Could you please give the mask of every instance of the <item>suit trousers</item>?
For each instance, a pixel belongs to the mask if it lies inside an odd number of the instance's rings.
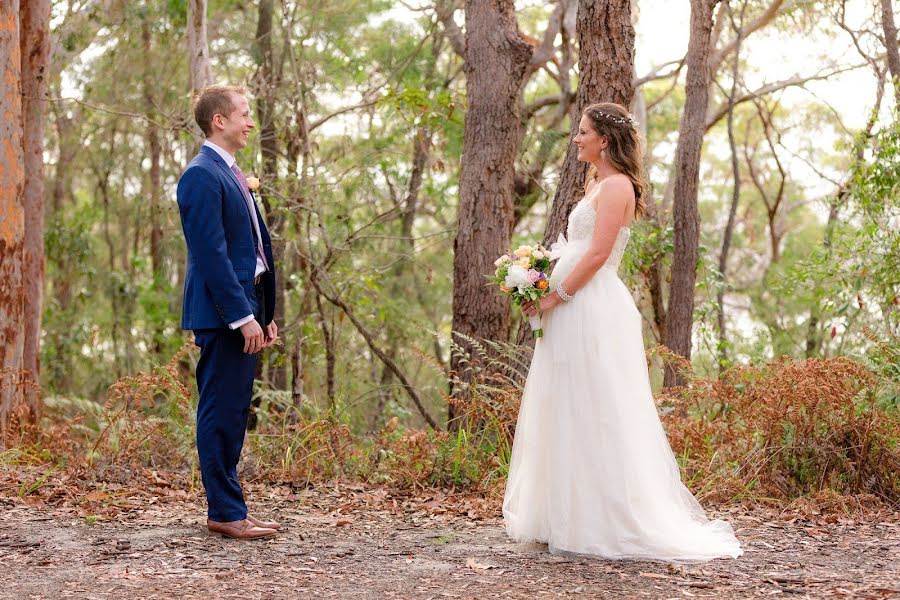
[[[195,343],[202,349],[196,372],[199,395],[197,414],[197,447],[202,480],[206,491],[209,519],[218,522],[229,522],[246,519],[247,510],[237,473],[237,468],[245,436],[257,362],[257,355],[244,353],[244,339],[240,330],[220,329],[195,329]],[[264,296],[261,285],[256,284],[254,315],[260,323],[264,312]]]

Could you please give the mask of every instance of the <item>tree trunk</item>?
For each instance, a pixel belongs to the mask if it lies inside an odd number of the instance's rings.
[[[693,315],[696,274],[699,256],[699,218],[697,201],[700,161],[708,102],[710,75],[708,65],[713,16],[713,9],[719,0],[691,0],[690,38],[686,61],[687,70],[685,90],[686,100],[679,130],[675,162],[677,166],[673,188],[674,249],[666,324],[666,344],[674,352],[689,359],[691,355]],[[663,385],[668,387],[684,384],[672,366],[667,366]]]
[[[274,185],[278,178],[277,158],[279,154],[278,141],[275,123],[275,94],[278,84],[274,69],[274,62],[272,46],[272,30],[274,10],[274,0],[261,0],[258,7],[258,19],[254,51],[257,67],[257,114],[260,130],[260,143],[262,158],[262,166],[260,177],[265,184],[258,194],[264,206],[267,224],[272,235],[272,244],[275,261],[274,269],[277,281],[282,282],[278,289],[280,293],[275,305],[274,320],[280,327],[285,324],[286,290],[284,274],[285,230],[286,225],[285,212],[273,206],[267,190]],[[273,347],[266,357],[270,364],[272,384],[275,389],[287,390],[287,361],[284,356],[291,343],[286,337],[282,346]]]
[[[330,408],[334,408],[335,404],[335,377],[336,357],[334,343],[334,326],[333,319],[330,327],[321,300],[321,294],[316,294],[315,299],[326,356],[326,394],[328,398]]]
[[[206,18],[207,6],[207,0],[187,0],[187,39],[190,69],[190,81],[192,97],[200,90],[212,83],[212,72],[208,48]],[[195,123],[193,127],[196,140],[202,139],[202,133]]]
[[[900,107],[900,49],[898,49],[898,33],[894,18],[892,6],[892,0],[881,0],[882,14],[882,22],[885,38],[885,44],[887,53],[889,70],[893,81],[896,103]]]
[[[300,206],[306,201],[305,196],[311,188],[308,180],[315,168],[311,156],[311,149],[304,95],[300,94],[291,100],[296,122],[296,127],[286,146],[287,162],[291,170],[299,168],[299,177],[291,179],[287,184],[287,196],[296,199],[294,206]],[[304,325],[312,309],[312,295],[318,293],[304,285],[298,287],[295,292],[298,297],[296,318],[297,336],[291,356],[291,378],[292,401],[295,414],[299,415],[305,394],[305,384],[307,373],[304,362],[306,359],[307,329]],[[292,272],[297,273],[303,282],[311,280],[313,268],[308,259],[311,255],[309,244],[312,213],[307,211],[303,219],[295,214],[293,219],[296,249],[292,254]],[[286,34],[284,42],[288,47],[291,43],[290,35]],[[289,289],[288,282],[282,282],[284,288]]]
[[[577,134],[581,112],[588,105],[599,102],[614,102],[629,108],[633,99],[634,46],[635,34],[632,19],[632,0],[580,0],[578,7],[576,29],[579,51],[579,67],[580,79],[574,108],[571,139]],[[589,164],[577,161],[577,149],[571,142],[567,148],[566,155],[544,236],[544,245],[549,245],[565,230],[569,213],[574,205],[582,197]]]
[[[291,389],[292,405],[295,410],[294,415],[298,415],[302,407],[305,394],[305,385],[306,375],[304,367],[306,358],[305,354],[306,338],[306,332],[301,319],[297,319],[297,328],[296,339],[293,344],[290,357],[291,379]],[[295,252],[293,258],[293,272],[299,275],[304,281],[308,276],[308,268],[299,252]],[[310,292],[300,294],[298,315],[307,315],[310,311]]]
[[[509,248],[514,213],[513,202],[514,167],[520,123],[520,96],[526,69],[530,63],[533,49],[519,34],[513,0],[466,0],[466,53],[464,67],[467,79],[467,107],[459,188],[460,194],[458,229],[454,245],[453,332],[464,336],[503,341],[508,341],[510,314],[508,301],[499,294],[485,288],[484,277],[493,271],[493,260]],[[451,360],[451,369],[462,384],[454,386],[454,397],[464,398],[472,375],[466,357],[457,352]],[[448,416],[451,423],[458,423],[459,408],[451,402]],[[464,354],[468,354],[471,346],[463,338],[459,338]]]
[[[159,131],[154,122],[156,113],[154,93],[155,85],[149,59],[144,67],[144,76],[143,80],[145,109],[148,119],[146,134],[149,153],[150,165],[148,184],[150,188],[145,196],[149,198],[150,226],[150,253],[154,287],[164,286],[164,274],[162,251],[162,209],[160,201],[160,167],[161,147]],[[150,56],[151,46],[151,34],[149,18],[146,14],[142,20],[142,43],[145,56]],[[158,357],[162,349],[164,332],[159,321],[154,323],[153,340],[153,351]]]
[[[110,331],[115,368],[115,375],[118,380],[123,374],[119,350],[119,290],[115,280],[116,276],[116,267],[115,263],[116,251],[111,229],[109,181],[109,169],[98,174],[98,187],[103,208],[103,232],[108,254],[107,275],[109,279],[107,293],[109,294],[111,311],[111,324]]]
[[[2,89],[0,96],[0,155],[0,214],[2,218],[0,225],[0,445],[5,447],[12,410],[22,399],[22,370],[24,366],[24,329],[22,325],[25,309],[25,288],[23,279],[25,242],[24,175],[24,135],[22,117],[21,56],[20,51],[19,0],[6,0],[0,3],[0,56],[7,57],[3,62]]]
[[[38,381],[40,370],[40,348],[44,274],[44,190],[45,186],[43,148],[44,121],[48,83],[50,0],[34,0],[24,3],[21,14],[22,100],[24,147],[24,169],[27,174],[24,184],[24,280],[25,288],[24,349],[24,367],[34,382]],[[39,397],[35,394],[29,394],[29,407],[32,418],[36,419],[39,413]]]
[[[732,84],[728,100],[727,129],[729,143],[731,151],[731,162],[733,183],[732,194],[728,218],[723,236],[719,259],[719,286],[717,292],[717,315],[719,339],[718,344],[718,360],[720,374],[728,365],[728,345],[724,305],[725,289],[727,285],[727,266],[733,232],[740,195],[741,181],[737,146],[734,133],[734,109],[737,92],[739,75],[741,42],[743,33],[741,28],[735,19],[730,4],[723,5],[727,11],[733,28],[737,35],[731,76]],[[744,2],[741,11],[741,24],[746,6]]]

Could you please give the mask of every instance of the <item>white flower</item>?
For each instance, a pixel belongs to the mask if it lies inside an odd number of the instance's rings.
[[[532,257],[536,259],[540,259],[544,258],[544,254],[540,250],[536,250],[532,253]]]
[[[529,270],[518,265],[511,265],[504,282],[507,288],[518,288],[520,292],[527,288],[533,286],[529,274]]]
[[[507,262],[509,262],[509,256],[504,254],[500,257],[494,262],[494,266],[498,267]]]

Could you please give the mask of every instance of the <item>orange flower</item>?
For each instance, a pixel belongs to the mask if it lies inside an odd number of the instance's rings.
[[[549,282],[545,279],[537,282],[536,287],[541,290],[546,290],[549,286]]]

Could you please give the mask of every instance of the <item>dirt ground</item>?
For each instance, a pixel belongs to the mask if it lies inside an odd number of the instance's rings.
[[[84,598],[125,600],[135,598],[529,598],[552,597],[603,598],[742,598],[785,595],[795,598],[855,597],[860,598],[900,597],[900,530],[895,512],[862,521],[836,515],[799,517],[772,509],[729,508],[712,513],[731,521],[747,552],[740,559],[681,565],[647,562],[575,559],[548,555],[545,546],[513,544],[506,538],[497,511],[449,496],[428,496],[411,501],[393,497],[385,490],[340,485],[308,490],[253,488],[251,508],[260,518],[279,518],[288,528],[275,539],[243,543],[207,534],[202,505],[195,497],[156,503],[153,498],[123,503],[116,512],[95,515],[83,501],[55,506],[5,494],[0,499],[0,598],[31,599]]]

